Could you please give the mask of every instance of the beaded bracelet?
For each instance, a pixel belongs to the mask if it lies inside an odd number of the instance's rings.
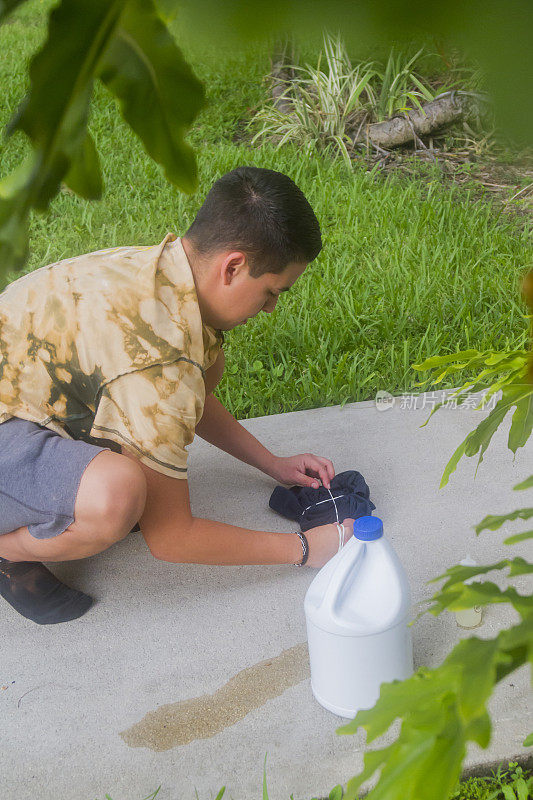
[[[302,532],[298,531],[294,531],[299,537],[301,541],[303,549],[303,558],[301,562],[296,562],[295,565],[298,566],[303,566],[307,561],[309,553],[309,547],[308,542],[306,536]]]

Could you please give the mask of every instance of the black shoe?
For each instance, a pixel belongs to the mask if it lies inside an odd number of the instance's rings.
[[[12,562],[0,557],[0,595],[21,615],[39,624],[53,624],[73,620],[85,614],[93,603],[93,598],[64,584],[40,562]]]

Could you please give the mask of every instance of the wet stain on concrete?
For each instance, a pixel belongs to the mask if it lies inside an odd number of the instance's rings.
[[[210,738],[244,718],[247,714],[265,704],[268,700],[279,696],[287,689],[310,676],[310,670],[307,641],[283,651],[279,656],[264,660],[239,672],[214,693],[162,706],[146,714],[142,720],[119,734],[125,743],[132,747],[145,747],[159,752],[200,739]]]

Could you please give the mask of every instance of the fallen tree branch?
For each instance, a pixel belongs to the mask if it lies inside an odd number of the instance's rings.
[[[395,116],[383,122],[369,124],[366,131],[361,131],[357,137],[352,138],[353,145],[357,145],[366,141],[367,137],[371,144],[375,146],[388,149],[407,144],[413,141],[417,144],[417,140],[424,136],[429,136],[441,129],[458,122],[471,115],[473,102],[472,98],[458,93],[451,94],[434,100],[419,108]]]

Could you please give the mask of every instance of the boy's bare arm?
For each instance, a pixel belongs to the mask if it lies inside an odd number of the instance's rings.
[[[206,396],[203,415],[195,430],[196,435],[236,458],[261,470],[266,474],[272,474],[276,457],[265,447],[243,426],[231,415],[213,393]]]
[[[276,456],[265,447],[242,425],[233,416],[212,393],[220,381],[224,371],[225,359],[222,349],[216,361],[205,373],[206,396],[202,418],[196,426],[195,434],[238,459],[255,467],[282,484],[319,487],[318,478],[327,489],[335,473],[332,462],[327,458],[310,453],[305,453],[288,457]]]
[[[268,532],[246,529],[210,520],[193,517],[191,513],[187,480],[171,478],[151,469],[123,451],[127,455],[138,463],[145,475],[148,489],[145,510],[139,522],[142,533],[154,557],[167,562],[228,565],[263,564],[293,564],[302,560],[302,548],[299,537],[293,534]]]
[[[236,458],[257,468],[270,475],[276,457],[266,448],[243,426],[238,422],[216,397],[213,392],[223,376],[225,364],[225,353],[221,349],[216,361],[206,372],[204,377],[206,394],[202,418],[196,426],[195,433],[201,438]]]

